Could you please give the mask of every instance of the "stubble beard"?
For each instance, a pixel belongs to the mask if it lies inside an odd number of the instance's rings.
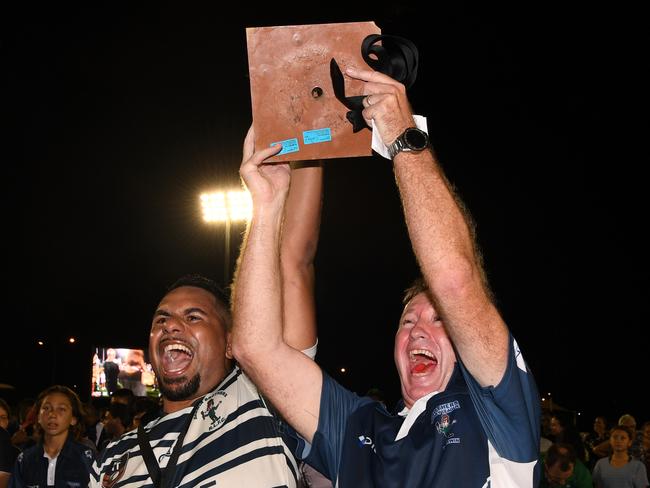
[[[181,401],[195,398],[200,386],[201,381],[200,374],[198,373],[189,380],[183,377],[160,381],[159,388],[163,397],[164,398],[171,401]]]

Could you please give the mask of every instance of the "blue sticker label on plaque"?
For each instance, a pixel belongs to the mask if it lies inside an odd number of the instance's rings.
[[[270,146],[273,146],[278,144],[282,144],[282,150],[276,155],[281,155],[289,153],[298,152],[299,150],[299,144],[297,138],[292,138],[294,139],[289,139],[281,141],[271,143]]]
[[[305,145],[332,141],[330,128],[321,128],[323,129],[318,129],[306,131],[303,132],[303,140]]]

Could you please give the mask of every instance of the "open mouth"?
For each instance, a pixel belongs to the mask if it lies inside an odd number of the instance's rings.
[[[194,355],[193,351],[187,346],[181,343],[176,342],[172,343],[168,343],[163,347],[161,355],[161,363],[163,372],[167,376],[178,376],[182,375],[191,363]]]
[[[423,349],[415,349],[408,352],[411,364],[410,371],[412,375],[423,375],[429,373],[438,363],[438,362],[434,355],[430,351]]]

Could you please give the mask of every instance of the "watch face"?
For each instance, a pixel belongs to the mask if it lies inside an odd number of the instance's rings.
[[[426,133],[418,129],[412,128],[406,131],[404,135],[404,139],[408,147],[416,151],[425,149],[428,144],[428,137]]]

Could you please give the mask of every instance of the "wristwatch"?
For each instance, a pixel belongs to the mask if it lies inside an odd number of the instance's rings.
[[[397,137],[393,143],[388,148],[389,155],[392,160],[399,153],[403,151],[409,151],[420,152],[429,146],[429,138],[427,133],[415,127],[411,127],[406,129],[401,135]]]

